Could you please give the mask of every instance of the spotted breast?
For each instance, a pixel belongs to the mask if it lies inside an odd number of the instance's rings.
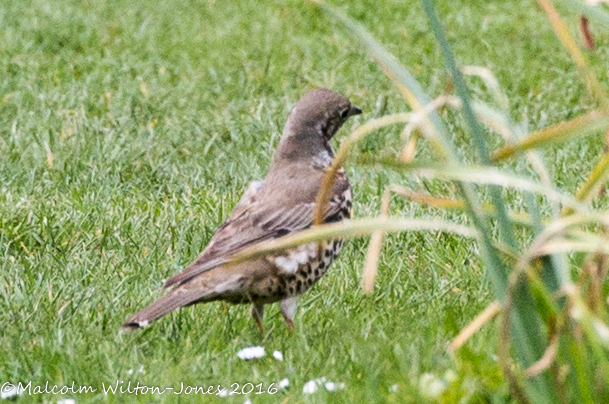
[[[302,245],[283,254],[284,255],[268,257],[280,270],[279,277],[285,281],[285,285],[282,298],[287,298],[300,296],[315,284],[327,271],[332,262],[336,259],[344,244],[344,239],[336,239],[321,242],[321,247],[315,242]],[[326,223],[342,221],[351,217],[352,209],[352,196],[351,189],[347,188],[342,194],[331,199],[330,203],[336,204],[340,206],[337,212],[334,216],[327,219]]]

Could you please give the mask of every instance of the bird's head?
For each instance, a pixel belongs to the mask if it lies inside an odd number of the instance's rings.
[[[361,114],[363,110],[352,104],[347,98],[328,89],[320,88],[308,92],[297,102],[291,113],[284,130],[283,135],[275,155],[275,159],[290,159],[305,158],[317,155],[324,151],[331,152],[329,142],[334,135],[351,116]]]

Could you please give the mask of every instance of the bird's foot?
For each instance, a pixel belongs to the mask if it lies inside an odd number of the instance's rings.
[[[293,320],[295,315],[297,304],[297,297],[293,297],[285,299],[281,302],[281,312],[283,316],[289,330],[292,331],[294,330],[294,324]]]
[[[251,314],[257,326],[261,333],[265,332],[263,321],[264,315],[264,305],[254,304],[253,304],[250,310],[250,314]]]
[[[288,328],[290,332],[293,332],[294,330],[294,323],[292,319],[288,318],[284,315],[284,319]]]

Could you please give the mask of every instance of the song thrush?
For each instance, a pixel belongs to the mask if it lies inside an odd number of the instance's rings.
[[[333,158],[330,140],[348,118],[363,112],[346,98],[328,89],[316,89],[309,92],[298,101],[290,115],[265,180],[252,183],[223,225],[219,228],[201,255],[188,267],[165,282],[163,288],[171,288],[170,292],[134,315],[122,325],[126,330],[141,327],[178,308],[201,302],[222,300],[237,304],[253,303],[251,314],[259,328],[263,329],[262,322],[265,304],[281,301],[281,311],[289,328],[292,330],[297,298],[323,276],[342,248],[343,240],[322,241],[322,248],[318,248],[318,243],[310,243],[279,253],[238,263],[226,263],[227,258],[246,247],[265,240],[273,239],[311,227],[317,198],[323,178]],[[352,198],[349,180],[341,168],[333,184],[329,205],[325,208],[324,222],[340,221],[351,216]]]

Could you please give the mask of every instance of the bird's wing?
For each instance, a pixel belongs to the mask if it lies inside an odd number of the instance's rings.
[[[244,196],[231,215],[217,231],[204,251],[194,262],[178,274],[168,279],[163,288],[182,284],[198,275],[225,263],[231,256],[244,248],[263,241],[275,239],[284,235],[303,230],[311,226],[316,206],[315,202],[303,202],[287,207],[277,207],[259,203],[255,199],[255,195],[249,195],[247,202]],[[340,212],[341,206],[339,199],[331,199],[324,215],[324,221],[331,221]]]

